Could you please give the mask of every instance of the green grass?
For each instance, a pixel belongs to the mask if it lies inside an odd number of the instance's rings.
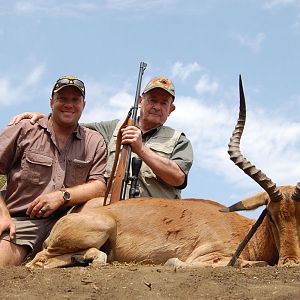
[[[0,188],[3,188],[1,187],[5,184],[6,180],[6,177],[4,175],[0,175]]]

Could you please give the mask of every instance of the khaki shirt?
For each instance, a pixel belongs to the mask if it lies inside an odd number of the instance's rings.
[[[139,182],[141,189],[140,197],[157,197],[180,198],[180,191],[186,187],[187,183],[187,177],[193,161],[193,153],[192,146],[190,142],[183,133],[179,132],[179,139],[172,134],[178,132],[170,128],[163,126],[149,131],[142,136],[143,144],[151,148],[155,152],[175,162],[186,175],[185,183],[181,186],[176,187],[172,187],[168,185],[159,178],[149,169],[143,171],[143,167],[144,163],[143,162],[139,178]],[[110,158],[115,150],[114,147],[118,126],[120,124],[119,120],[114,120],[112,121],[84,124],[84,126],[96,130],[102,134],[108,147]],[[107,173],[110,174],[110,167],[108,164],[107,169]],[[170,143],[170,147],[165,146]]]
[[[7,177],[7,185],[5,201],[11,215],[19,215],[24,214],[29,205],[34,199],[40,195],[58,190],[64,187],[70,187],[78,185],[94,180],[99,180],[105,182],[104,178],[104,174],[106,166],[106,146],[102,136],[95,132],[79,125],[77,127],[66,143],[62,151],[56,142],[52,126],[51,116],[40,119],[35,125],[31,125],[28,120],[23,120],[16,125],[7,127],[0,134],[0,174],[5,174]]]

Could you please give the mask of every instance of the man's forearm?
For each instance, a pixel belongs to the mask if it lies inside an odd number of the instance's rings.
[[[0,216],[10,216],[9,210],[8,210],[3,198],[0,195]]]
[[[176,163],[170,160],[155,153],[150,149],[146,147],[143,147],[141,153],[139,153],[140,158],[147,164],[156,175],[169,185],[174,186],[179,186],[183,184],[185,180],[185,174]]]
[[[82,185],[77,186],[68,188],[66,189],[71,195],[71,199],[69,205],[70,206],[82,204],[86,203],[89,200],[93,198],[104,196],[106,188],[106,187],[105,183],[99,180],[94,180],[96,181],[91,181]]]
[[[60,190],[46,194],[43,194],[34,199],[27,209],[26,213],[31,217],[42,217],[40,216],[47,217],[52,214],[63,205],[69,207],[86,203],[90,199],[104,195],[105,190],[106,186],[103,181],[96,180],[74,187],[66,188],[65,190],[70,193],[70,199],[64,199],[63,194]]]

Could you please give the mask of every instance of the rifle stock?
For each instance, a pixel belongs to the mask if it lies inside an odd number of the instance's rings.
[[[104,205],[108,204],[107,203],[108,196],[111,190],[110,204],[124,199],[125,199],[126,191],[126,187],[129,180],[129,175],[131,156],[131,149],[130,145],[123,145],[121,150],[121,143],[122,135],[121,130],[127,126],[133,125],[136,126],[137,124],[137,118],[138,102],[140,94],[141,84],[143,73],[146,68],[147,64],[141,61],[139,72],[136,92],[134,106],[130,110],[127,117],[118,131],[116,147],[115,158],[112,170],[109,181],[107,187],[104,200]],[[130,117],[132,113],[132,118]]]
[[[110,203],[113,203],[119,201],[121,197],[122,188],[123,184],[124,176],[126,169],[126,163],[128,159],[128,145],[126,145],[122,148],[121,152],[120,159],[117,171],[115,176],[112,193],[111,194]]]
[[[124,181],[126,181],[125,175],[126,176],[127,163],[129,159],[131,148],[129,145],[123,145],[119,159],[119,162],[114,181],[110,200],[110,204],[118,201],[123,198],[122,197],[122,192],[124,184]],[[133,124],[132,120],[133,119],[129,118],[126,126]]]

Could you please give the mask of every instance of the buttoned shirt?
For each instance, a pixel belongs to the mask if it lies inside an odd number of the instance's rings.
[[[25,212],[31,202],[40,195],[55,191],[67,187],[73,187],[94,180],[99,180],[105,182],[104,177],[107,155],[106,146],[102,136],[96,132],[78,125],[67,141],[63,149],[60,148],[56,140],[52,125],[51,115],[39,120],[36,124],[32,125],[28,120],[23,120],[16,125],[7,127],[0,134],[0,174],[5,174],[7,177],[7,186],[6,190],[5,201],[11,215],[15,214],[19,215]]]

